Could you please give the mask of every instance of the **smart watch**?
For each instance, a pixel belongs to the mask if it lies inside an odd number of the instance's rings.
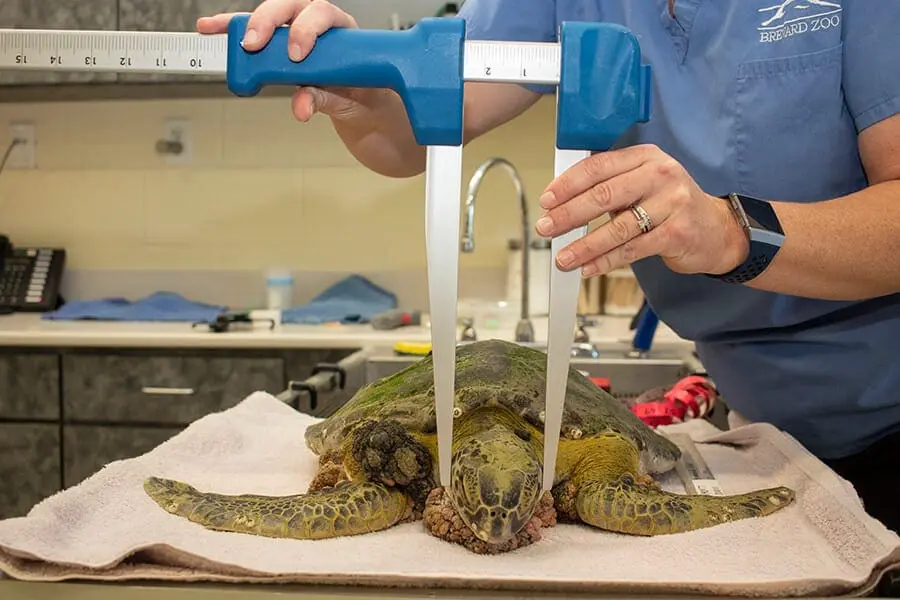
[[[734,193],[722,197],[730,203],[731,210],[748,237],[749,243],[749,252],[745,260],[733,270],[723,274],[706,274],[710,277],[729,283],[746,283],[761,274],[769,265],[783,245],[785,235],[775,212],[769,203],[760,199]]]

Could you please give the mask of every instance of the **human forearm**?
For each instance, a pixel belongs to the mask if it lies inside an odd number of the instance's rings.
[[[539,201],[546,214],[537,221],[537,232],[545,237],[558,236],[608,212],[613,218],[563,249],[555,259],[563,270],[580,268],[585,276],[598,276],[647,257],[658,256],[674,272],[688,274],[725,274],[744,263],[750,249],[747,236],[727,201],[704,192],[683,166],[656,146],[641,145],[595,154],[568,169],[550,184]],[[743,286],[785,294],[833,300],[857,300],[900,292],[900,153],[892,147],[894,137],[885,135],[887,127],[871,127],[860,144],[870,186],[857,193],[813,203],[795,203],[770,200],[785,233],[783,246],[764,272]],[[900,126],[900,118],[895,118],[893,126]]]
[[[328,117],[348,150],[365,166],[382,175],[407,178],[425,170],[425,149],[417,143],[407,115],[407,110],[398,94],[391,90],[328,86],[297,88],[292,99],[292,112],[299,121],[306,122],[317,113]],[[313,48],[317,37],[332,28],[358,28],[352,16],[326,0],[311,2],[307,0],[265,0],[250,16],[242,44],[246,50],[257,51],[267,44],[275,30],[289,23],[288,53],[292,61],[302,61]],[[539,98],[538,94],[514,84],[465,83],[463,139],[465,143],[518,115]],[[198,19],[197,31],[204,34],[225,34],[234,13],[221,13]]]
[[[375,172],[390,177],[407,177],[416,175],[425,170],[425,149],[416,143],[403,103],[399,96],[391,90],[379,90],[373,104],[366,108],[362,115],[351,119],[332,118],[334,129],[351,154],[363,165]]]
[[[303,95],[295,99],[294,114],[302,120],[306,120],[315,112],[323,111],[330,116],[336,132],[350,152],[366,167],[382,175],[393,177],[407,177],[421,174],[426,167],[425,148],[417,144],[403,103],[398,94],[389,90],[346,90],[326,92],[319,90],[308,90],[314,95],[313,102],[320,104],[313,110],[304,104]],[[518,85],[486,83],[466,83],[465,96],[463,142],[467,143],[523,113],[539,99],[540,95]]]
[[[836,300],[853,300],[875,297],[900,291],[900,180],[878,183],[851,195],[815,203],[796,203],[772,202],[785,233],[784,245],[767,270],[746,285],[757,289],[793,295]]]

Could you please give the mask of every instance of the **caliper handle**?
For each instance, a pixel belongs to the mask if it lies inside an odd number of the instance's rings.
[[[247,51],[241,45],[250,15],[235,15],[229,22],[226,80],[229,90],[236,95],[246,97],[257,95],[263,87],[272,85],[389,88],[398,93],[404,103],[417,143],[424,146],[460,146],[463,140],[463,70],[465,35],[465,21],[460,18],[431,17],[420,20],[412,27],[403,31],[333,28],[318,37],[313,49],[303,61],[295,62],[290,59],[287,48],[289,28],[278,27],[268,44],[259,51]]]
[[[612,23],[563,22],[560,28],[561,62],[558,92],[556,146],[561,149],[593,151],[609,150],[619,138],[635,124],[649,121],[652,92],[651,68],[641,63],[641,49],[635,36],[625,27]]]

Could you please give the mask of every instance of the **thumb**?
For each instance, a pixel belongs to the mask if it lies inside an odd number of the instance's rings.
[[[312,118],[315,113],[320,112],[323,106],[327,104],[326,95],[321,89],[310,87],[301,87],[296,89],[292,97],[292,111],[296,119],[305,122]]]
[[[331,106],[334,102],[331,94],[320,88],[309,88],[310,100],[310,108],[313,113],[319,113],[328,114]]]
[[[331,91],[315,87],[303,87],[294,95],[293,110],[296,118],[302,121],[308,121],[314,114],[319,113],[334,118],[339,118],[354,114],[356,105],[354,100],[341,94],[337,90]]]

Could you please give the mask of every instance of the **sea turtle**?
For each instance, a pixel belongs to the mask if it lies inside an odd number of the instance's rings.
[[[584,523],[609,532],[646,536],[685,532],[736,520],[769,515],[793,502],[795,492],[781,486],[732,496],[685,495],[665,492],[650,476],[671,470],[681,454],[678,446],[640,421],[627,407],[574,369],[570,368],[553,491],[542,495],[543,419],[546,354],[539,350],[499,339],[462,344],[457,351],[452,476],[447,494],[439,485],[433,387],[433,363],[430,354],[395,374],[364,386],[332,416],[307,428],[305,443],[319,458],[319,470],[307,493],[292,496],[226,495],[202,492],[184,483],[153,477],[146,480],[144,489],[163,509],[213,530],[300,539],[320,539],[369,533],[421,518],[431,534],[481,553],[497,553],[521,547],[540,539],[540,529],[561,520]]]

